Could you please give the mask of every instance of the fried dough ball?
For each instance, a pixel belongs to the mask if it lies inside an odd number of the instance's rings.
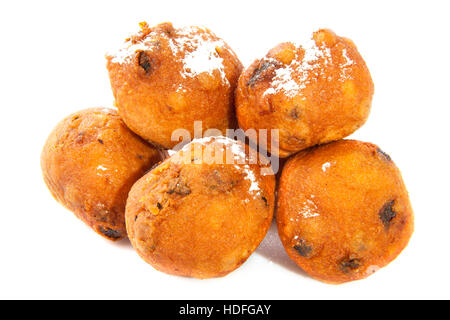
[[[115,110],[103,108],[91,108],[73,114],[61,121],[52,132],[48,138],[41,154],[41,166],[45,182],[52,194],[57,200],[98,233],[108,239],[116,240],[126,237],[126,232],[124,215],[127,196],[132,185],[156,163],[160,160],[159,152],[129,130],[125,125]]]
[[[254,129],[279,129],[278,146],[272,146],[270,142],[258,141],[261,146],[281,157],[286,157],[308,147],[340,139],[352,133],[364,124],[369,114],[374,87],[368,68],[351,40],[338,36],[330,30],[323,29],[313,33],[313,37],[306,45],[297,46],[289,42],[280,44],[274,48],[263,58],[254,62],[240,77],[236,94],[236,109],[239,125],[243,130]]]
[[[131,189],[126,208],[126,222],[129,239],[139,255],[156,269],[165,273],[198,278],[207,278],[223,276],[234,270],[243,264],[260,243],[269,229],[273,217],[275,180],[273,174],[266,174],[257,163],[252,164],[246,154],[242,143],[224,137],[212,137],[195,140],[173,155],[140,179]]]
[[[389,156],[373,144],[350,140],[342,140],[302,151],[288,161],[283,170],[278,192],[277,220],[279,235],[288,254],[301,268],[313,277],[322,281],[332,283],[340,283],[365,278],[395,259],[406,246],[413,232],[413,213],[406,188],[403,182],[400,172]]]
[[[222,40],[207,29],[194,26],[176,30],[171,23],[164,23],[151,28],[145,23],[140,23],[141,30],[135,35],[126,40],[125,46],[116,53],[107,55],[107,66],[116,103],[120,114],[124,121],[134,132],[154,144],[167,148],[175,146],[178,142],[171,139],[173,130],[184,128],[194,133],[194,121],[202,121],[203,130],[214,128],[220,130],[225,134],[225,129],[235,127],[234,102],[234,93],[242,65],[233,50]]]

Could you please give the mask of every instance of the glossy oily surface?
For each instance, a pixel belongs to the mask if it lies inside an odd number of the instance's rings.
[[[241,74],[236,93],[236,109],[239,125],[242,129],[279,129],[278,146],[272,146],[270,142],[259,141],[260,145],[281,157],[286,157],[298,151],[314,145],[340,139],[352,133],[364,124],[369,115],[374,87],[369,71],[354,43],[349,39],[337,36],[332,30],[322,29],[313,34],[311,39],[299,45],[289,42],[282,43],[270,50],[264,58],[255,61]]]
[[[173,27],[171,23],[163,23],[151,28],[145,23],[141,23],[141,31],[127,39],[124,46],[118,50],[107,54],[107,66],[115,101],[121,116],[130,129],[153,144],[167,148],[175,146],[179,140],[171,139],[173,131],[180,128],[187,129],[193,138],[194,121],[202,121],[203,131],[212,128],[220,130],[225,134],[225,129],[235,127],[234,102],[234,92],[242,65],[233,50],[221,39],[205,28],[192,26],[179,29]]]
[[[195,140],[173,155],[140,179],[131,189],[127,203],[126,214],[127,231],[132,244],[139,255],[156,269],[167,273],[198,278],[207,278],[223,276],[242,265],[263,239],[271,224],[274,206],[274,196],[275,180],[273,174],[262,174],[259,164],[249,162],[244,145],[236,141],[223,137],[212,137]],[[226,162],[227,156],[230,161]]]
[[[390,262],[406,247],[413,231],[413,214],[407,191],[399,171],[389,156],[373,144],[350,140],[342,140],[302,151],[288,161],[283,170],[279,186],[278,195],[277,221],[279,234],[288,255],[305,271],[313,277],[325,282],[340,283],[365,278]]]
[[[126,199],[129,191],[134,182],[138,179],[160,159],[159,152],[128,129],[120,118],[115,110],[106,108],[91,108],[70,115],[57,125],[48,138],[41,154],[41,166],[45,182],[54,197],[99,234],[110,240],[116,240],[126,237],[124,215]]]

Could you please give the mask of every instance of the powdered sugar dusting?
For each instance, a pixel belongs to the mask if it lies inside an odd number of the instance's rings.
[[[302,203],[304,204],[299,212],[300,216],[301,214],[305,219],[310,218],[320,216],[317,205],[312,200],[308,199]]]
[[[107,176],[111,174],[113,172],[117,173],[119,171],[116,169],[112,170],[108,168],[103,165],[98,165],[96,168],[96,174],[99,176]]]
[[[312,81],[318,78],[325,73],[325,67],[334,65],[333,57],[329,48],[325,45],[317,45],[314,39],[310,38],[301,45],[294,44],[302,48],[301,53],[296,52],[294,58],[289,64],[275,70],[275,75],[272,79],[271,85],[264,93],[264,95],[271,95],[282,92],[288,97],[302,96],[302,90]],[[346,60],[339,65],[340,74],[336,80],[343,81],[349,78],[351,69],[350,68],[356,63],[350,58],[346,48],[342,48],[342,57]],[[273,58],[265,58],[267,62],[273,61]],[[333,77],[328,77],[327,81],[333,81]]]
[[[285,68],[280,68],[276,70],[276,74],[272,82],[272,87],[271,87],[265,91],[264,95],[269,94],[273,94],[277,92],[282,91],[288,96],[292,97],[296,96],[301,89],[297,82],[292,77],[293,69],[289,66]]]
[[[356,63],[349,57],[346,49],[344,48],[342,52],[342,54],[346,62],[345,63],[341,65],[341,76],[338,80],[343,81],[349,77],[349,72],[348,72],[350,67]]]
[[[181,75],[185,78],[190,77],[195,77],[202,73],[206,73],[212,76],[215,69],[219,72],[222,82],[229,85],[229,83],[224,70],[223,60],[219,55],[216,49],[222,47],[226,44],[221,40],[213,40],[205,36],[206,30],[202,27],[190,27],[186,27],[178,31],[178,37],[173,39],[169,39],[169,45],[174,55],[185,54],[182,58],[183,66],[183,71]]]
[[[259,195],[261,190],[257,181],[254,173],[247,164],[245,164],[243,169],[246,174],[246,175],[245,179],[249,180],[251,183],[249,190],[251,192],[256,192],[256,195]]]
[[[211,137],[206,137],[192,140],[192,142],[184,146],[181,150],[185,152],[186,151],[191,150],[193,144],[197,144],[206,145],[212,142],[212,141],[220,143],[229,148],[225,150],[230,150],[235,158],[238,162],[234,164],[234,168],[239,171],[241,171],[245,174],[244,179],[249,181],[250,185],[248,191],[252,194],[254,199],[261,195],[261,189],[258,181],[256,177],[255,173],[247,163],[247,156],[245,150],[245,146],[238,142],[234,140],[227,137],[221,136],[209,136]]]
[[[221,78],[224,83],[228,83],[224,70],[223,65],[223,59],[218,55],[216,51],[216,47],[221,46],[220,41],[215,42],[206,42],[199,45],[196,50],[187,54],[186,55],[183,61],[184,65],[184,75],[192,76],[196,76],[204,72],[213,75],[213,70],[218,70],[220,74]]]
[[[184,151],[191,150],[191,146],[195,143],[197,144],[206,145],[213,141],[220,143],[228,147],[227,151],[230,150],[233,155],[234,160],[237,160],[237,164],[245,164],[247,159],[247,155],[246,154],[244,145],[241,144],[234,140],[224,136],[209,136],[207,137],[199,138],[192,140],[192,142],[184,146],[181,150]]]
[[[341,66],[342,67],[344,68],[350,66],[354,64],[354,61],[352,59],[348,57],[347,50],[344,48],[342,53],[345,59],[346,59],[346,63]]]
[[[174,56],[182,61],[183,67],[180,74],[184,78],[192,78],[198,76],[199,74],[206,73],[213,77],[215,69],[217,70],[223,84],[229,85],[229,81],[226,77],[223,61],[218,52],[218,48],[224,47],[225,43],[220,39],[216,39],[210,36],[205,28],[191,26],[176,30],[175,36],[170,37],[163,33],[157,34],[164,39],[164,41],[169,46],[170,50]],[[131,61],[132,57],[138,52],[151,50],[155,43],[157,43],[157,39],[152,38],[151,32],[147,37],[136,43],[130,39],[126,42],[125,47],[107,54],[112,57],[111,62],[122,64]]]
[[[322,167],[322,171],[324,172],[328,171],[326,170],[332,165],[328,162],[327,162],[323,164]]]
[[[108,53],[108,55],[112,56],[111,62],[115,63],[122,64],[126,62],[131,61],[131,58],[136,52],[148,50],[149,47],[148,44],[142,43],[143,42],[134,44],[130,41],[128,41],[126,47],[120,49],[115,52]]]
[[[331,62],[331,56],[329,48],[317,46],[313,39],[309,39],[306,43],[301,46],[304,53],[301,60],[297,52],[294,58],[289,65],[278,69],[275,72],[275,76],[272,80],[272,86],[265,91],[264,95],[282,92],[289,97],[294,97],[301,94],[302,89],[306,88],[305,84],[310,76],[312,74],[316,76],[320,75],[322,66],[320,62],[323,60],[325,65]],[[293,77],[294,70],[298,73],[298,77]]]
[[[334,161],[330,161],[332,162],[326,162],[322,164],[321,168],[324,173],[326,173],[330,167],[336,164],[336,162]]]

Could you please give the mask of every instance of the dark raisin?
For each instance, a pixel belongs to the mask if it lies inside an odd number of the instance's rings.
[[[96,208],[92,211],[94,211],[94,217],[96,221],[101,222],[109,222],[107,221],[111,219],[111,214],[109,210],[102,208]]]
[[[300,115],[298,110],[295,108],[291,110],[289,114],[290,117],[295,120],[299,119]]]
[[[75,142],[79,144],[83,144],[85,141],[85,132],[80,132],[75,139]]]
[[[312,251],[312,246],[308,245],[305,240],[301,239],[300,239],[297,244],[293,247],[297,252],[299,254],[304,257],[308,258],[310,255]]]
[[[175,194],[185,196],[190,194],[191,193],[191,189],[184,183],[180,181],[177,181],[169,185],[169,190],[166,192],[169,194]]]
[[[98,138],[98,142],[101,144],[105,143],[102,141],[104,140],[99,139]]]
[[[392,161],[391,157],[386,153],[379,148],[377,149],[377,153],[381,155],[384,159],[388,161]]]
[[[394,212],[392,208],[394,204],[395,201],[393,200],[391,201],[389,201],[386,203],[384,205],[380,210],[379,212],[379,216],[381,220],[387,229],[390,225],[391,221],[395,218],[396,214],[396,212]]]
[[[343,259],[339,262],[339,264],[341,269],[344,273],[348,273],[357,269],[361,267],[363,264],[361,260],[357,258],[353,258],[347,257]]]
[[[162,207],[161,203],[157,202],[157,208],[160,210],[162,210],[163,206]]]
[[[118,239],[122,236],[120,232],[112,229],[108,228],[99,227],[99,231],[107,237],[108,237],[112,239]]]
[[[268,201],[263,195],[261,198],[264,202],[266,207],[270,206],[268,205]]]
[[[144,159],[143,158],[143,156],[141,155],[137,155],[137,158],[140,160]]]
[[[230,192],[239,182],[239,180],[234,180],[231,178],[227,176],[222,174],[217,170],[213,170],[212,172],[208,174],[205,178],[205,185],[214,192],[219,192],[221,193],[226,192]]]
[[[253,71],[252,75],[249,80],[247,84],[248,86],[252,86],[257,82],[262,80],[267,77],[266,71],[272,66],[275,64],[274,62],[270,61],[265,61],[267,62],[260,63],[259,67],[258,67]]]
[[[149,73],[151,70],[151,65],[149,56],[144,52],[142,52],[144,51],[140,52],[138,57],[139,65],[144,69],[146,73]]]

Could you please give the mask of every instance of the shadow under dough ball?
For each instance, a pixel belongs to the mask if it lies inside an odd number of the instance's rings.
[[[131,189],[126,208],[126,222],[129,239],[139,255],[156,269],[165,273],[198,278],[207,278],[223,276],[234,270],[243,264],[264,238],[271,224],[273,214],[275,181],[273,174],[260,172],[261,168],[258,164],[250,164],[246,155],[244,145],[236,141],[223,137],[212,137],[195,140],[173,155],[140,179]],[[226,162],[227,153],[232,162]],[[264,170],[272,171],[266,166]]]
[[[285,157],[311,146],[337,140],[349,135],[364,124],[369,114],[374,87],[368,68],[353,42],[349,39],[338,36],[330,30],[323,29],[313,33],[312,39],[299,47],[290,42],[282,43],[270,50],[264,58],[257,60],[241,74],[236,92],[236,110],[239,126],[243,129],[268,129],[267,143],[260,137],[259,144],[273,154]],[[270,129],[279,129],[278,148],[270,143]]]
[[[182,128],[187,129],[194,137],[194,121],[202,121],[203,130],[214,128],[220,130],[225,134],[225,130],[236,126],[234,110],[234,93],[242,65],[233,50],[221,39],[205,28],[195,26],[177,29],[169,23],[163,23],[151,28],[145,23],[141,23],[141,31],[127,39],[125,45],[115,53],[107,54],[107,63],[112,89],[119,112],[125,123],[137,134],[156,145],[166,148],[173,148],[178,142],[175,138],[173,142],[171,137],[174,130]]]
[[[406,246],[413,232],[413,213],[408,194],[399,170],[388,155],[373,144],[350,140],[342,140],[302,151],[290,159],[283,169],[278,192],[277,224],[280,237],[289,256],[305,271],[314,278],[331,283],[340,283],[365,278],[395,259]]]
[[[127,196],[131,186],[155,164],[160,160],[159,152],[136,135],[127,128],[115,110],[104,108],[93,108],[77,112],[66,118],[57,125],[48,138],[41,154],[41,166],[45,182],[55,198],[98,233],[108,239],[117,240],[126,237],[126,232],[124,215]]]

